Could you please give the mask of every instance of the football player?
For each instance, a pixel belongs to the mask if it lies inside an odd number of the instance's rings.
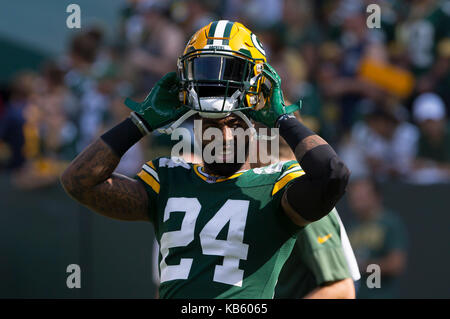
[[[61,177],[64,188],[73,198],[100,214],[120,220],[143,220],[152,222],[160,248],[160,280],[159,297],[164,298],[272,298],[280,270],[292,250],[298,230],[328,214],[343,195],[349,178],[349,171],[328,143],[300,123],[291,113],[299,108],[299,104],[285,105],[281,89],[281,80],[273,68],[267,63],[263,47],[254,34],[240,23],[222,20],[213,22],[199,30],[190,40],[178,62],[178,73],[169,73],[160,80],[142,103],[125,102],[132,110],[130,117],[102,135],[73,160]],[[294,152],[297,161],[281,162],[259,169],[250,169],[248,161],[241,163],[235,161],[221,163],[220,157],[228,157],[228,146],[215,154],[217,161],[208,164],[203,157],[204,165],[193,165],[176,158],[159,158],[146,163],[135,180],[113,173],[123,154],[145,135],[172,122],[169,132],[194,113],[202,118],[203,130],[212,127],[222,132],[225,146],[237,138],[230,133],[232,128],[239,127],[245,129],[252,125],[249,118],[272,128],[277,128]]]

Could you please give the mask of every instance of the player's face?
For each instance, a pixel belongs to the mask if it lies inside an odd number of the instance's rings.
[[[216,119],[202,118],[202,135],[203,133],[202,144],[203,164],[209,173],[222,176],[230,176],[239,170],[243,165],[248,156],[249,144],[249,136],[245,132],[247,127],[244,121],[234,114],[221,119]],[[205,158],[210,152],[212,156],[212,160],[206,160]],[[211,147],[212,143],[220,147]],[[211,132],[222,133],[211,135]],[[243,157],[241,153],[245,153]],[[214,130],[209,130],[211,128]]]

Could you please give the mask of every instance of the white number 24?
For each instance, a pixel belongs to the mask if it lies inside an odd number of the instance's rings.
[[[213,281],[241,287],[243,278],[243,270],[239,269],[239,261],[247,259],[249,245],[243,243],[244,232],[245,228],[249,205],[249,201],[245,200],[227,200],[224,204],[204,227],[199,234],[203,254],[208,255],[213,255],[224,256],[223,265],[216,265],[214,273]],[[193,262],[193,258],[181,258],[179,265],[166,265],[166,259],[171,248],[188,246],[194,239],[194,233],[196,221],[201,209],[201,205],[197,198],[176,197],[168,198],[164,213],[164,222],[168,220],[172,212],[185,212],[180,230],[167,232],[162,235],[160,240],[161,246],[160,250],[162,257],[160,264],[161,276],[161,282],[179,279],[187,279]],[[229,221],[229,226],[226,240],[220,240],[216,239],[218,235]]]

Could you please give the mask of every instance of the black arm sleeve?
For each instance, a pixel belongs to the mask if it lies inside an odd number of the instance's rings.
[[[123,121],[102,135],[101,138],[114,152],[117,156],[122,157],[126,152],[130,148],[136,143],[143,137],[142,133],[140,131],[130,118],[128,118]]]
[[[327,144],[316,147],[305,153],[303,157],[298,160],[305,173],[302,177],[295,179],[286,191],[287,200],[290,206],[305,219],[312,222],[320,219],[329,213],[343,195],[350,175],[349,171],[345,164],[341,161],[330,145]],[[280,134],[289,144],[294,152],[299,143],[306,137],[314,134],[295,119],[289,118],[279,123]]]

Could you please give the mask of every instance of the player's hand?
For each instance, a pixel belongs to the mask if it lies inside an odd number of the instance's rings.
[[[259,110],[249,110],[247,113],[252,119],[265,125],[269,127],[275,127],[278,119],[281,115],[285,114],[289,114],[294,112],[300,110],[301,106],[301,100],[294,104],[286,106],[281,88],[281,79],[277,73],[274,68],[267,63],[264,64],[263,75],[271,82],[271,88],[268,94],[268,101],[265,107]]]
[[[142,103],[138,103],[127,98],[125,101],[125,105],[138,115],[143,121],[149,131],[155,130],[176,120],[190,109],[185,106],[183,106],[179,99],[179,81],[176,72],[170,72],[160,79],[155,85],[147,97]]]

